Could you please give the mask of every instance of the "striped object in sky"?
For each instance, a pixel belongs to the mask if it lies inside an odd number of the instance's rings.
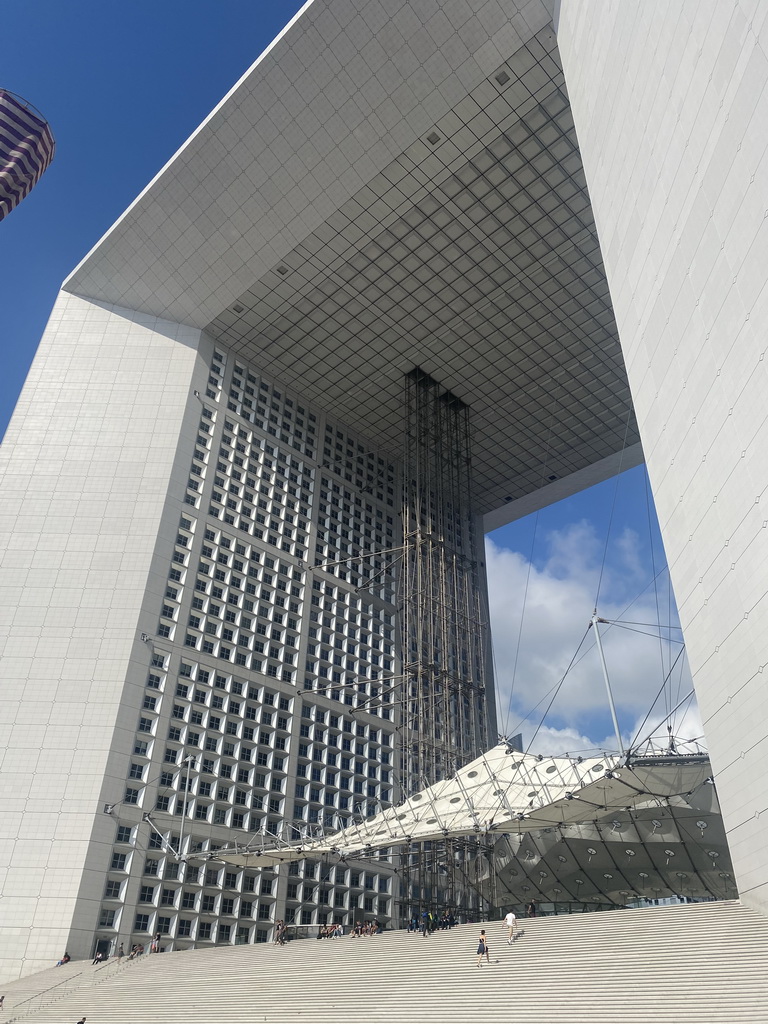
[[[6,90],[0,89],[0,221],[12,211],[36,184],[53,159],[55,148],[55,142],[49,126],[45,120],[18,97]]]

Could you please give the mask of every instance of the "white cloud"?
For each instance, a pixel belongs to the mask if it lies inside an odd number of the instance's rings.
[[[547,694],[566,676],[547,719],[539,730],[532,750],[547,753],[616,747],[615,737],[603,735],[611,728],[604,682],[590,622],[599,586],[598,615],[608,620],[620,619],[649,625],[670,617],[670,603],[664,578],[663,611],[658,608],[654,588],[644,589],[651,578],[636,532],[627,529],[612,547],[610,560],[602,567],[603,549],[590,522],[582,521],[551,533],[543,540],[546,558],[532,565],[524,555],[486,540],[486,558],[499,704],[499,729],[509,734],[522,730],[527,745],[550,698]],[[630,628],[600,626],[609,675],[625,742],[634,736],[680,648],[679,643],[659,643],[655,626],[639,625]],[[672,675],[672,684],[657,703],[646,725],[646,734],[691,687],[684,655]],[[700,723],[690,714],[682,732],[701,735]],[[541,701],[541,706],[520,728],[520,721]],[[668,634],[679,641],[681,634],[675,629]],[[678,715],[673,728],[680,734]]]

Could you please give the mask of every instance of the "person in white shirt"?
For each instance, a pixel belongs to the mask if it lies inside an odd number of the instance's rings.
[[[506,915],[503,921],[503,927],[508,927],[508,944],[512,944],[516,936],[517,928],[516,915],[510,910]]]

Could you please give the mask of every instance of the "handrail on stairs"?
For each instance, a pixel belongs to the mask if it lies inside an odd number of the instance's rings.
[[[75,974],[69,976],[13,1006],[13,1015],[6,1020],[4,1024],[14,1024],[15,1021],[24,1019],[31,1013],[36,1011],[43,1006],[54,1002],[68,994],[70,990],[77,987],[73,983],[78,979],[89,973],[85,968]],[[95,969],[91,974],[92,979],[105,967],[112,965],[114,969],[109,973],[109,978],[119,971],[127,967],[127,957],[125,962],[115,964],[114,960],[109,960]],[[43,997],[56,990],[56,994],[42,1003]],[[21,1013],[15,1013],[20,1007],[26,1007]],[[107,978],[97,978],[98,982],[104,982]],[[27,1005],[37,1001],[36,1005]]]

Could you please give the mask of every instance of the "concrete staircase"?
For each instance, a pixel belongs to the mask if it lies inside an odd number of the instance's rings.
[[[16,993],[31,993],[35,977],[41,991],[63,967],[7,985],[4,1020],[73,1024],[85,1014],[89,1024],[188,1024],[194,1020],[210,1024],[336,1024],[359,1021],[363,1024],[490,1021],[514,1024],[615,1024],[742,1024],[768,1021],[768,921],[734,901],[537,919],[522,923],[523,935],[510,947],[498,921],[483,925],[465,925],[427,937],[398,931],[369,938],[295,941],[281,948],[270,945],[229,947],[141,957],[139,961],[99,968],[78,964],[68,965],[72,986],[58,995],[53,988],[38,997],[43,1005],[23,1003]],[[491,964],[476,968],[477,935],[484,926],[490,939]]]

